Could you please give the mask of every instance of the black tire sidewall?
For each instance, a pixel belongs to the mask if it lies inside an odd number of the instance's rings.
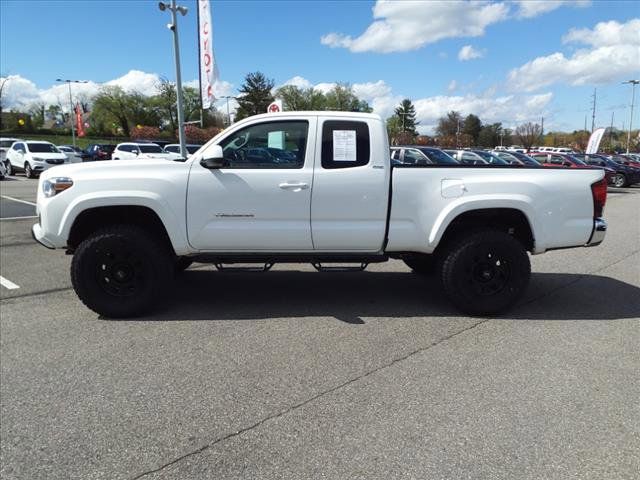
[[[74,255],[71,266],[72,282],[77,294],[86,306],[107,318],[134,317],[145,313],[162,304],[165,298],[164,292],[172,276],[172,267],[167,250],[141,228],[130,226],[114,226],[97,232],[81,243]],[[99,251],[108,248],[128,248],[140,263],[145,278],[143,286],[132,296],[119,296],[108,293],[103,289],[98,280],[97,269],[100,262]]]
[[[464,312],[474,315],[496,315],[511,307],[522,295],[525,291],[530,278],[530,263],[528,255],[523,245],[516,239],[505,233],[498,231],[487,230],[474,233],[456,242],[445,257],[441,267],[441,279],[445,292],[457,307]],[[469,267],[478,251],[488,247],[494,251],[496,255],[508,262],[509,268],[508,279],[503,289],[494,294],[484,296],[475,292],[469,282]]]

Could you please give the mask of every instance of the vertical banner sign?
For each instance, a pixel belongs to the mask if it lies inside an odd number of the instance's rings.
[[[591,135],[588,142],[587,148],[585,154],[595,154],[598,150],[606,128],[597,128]]]
[[[78,137],[84,137],[85,135],[84,125],[82,119],[82,109],[78,102],[74,109],[75,113],[76,127]]]
[[[209,0],[198,0],[198,29],[199,51],[200,81],[201,98],[202,108],[207,109],[211,108],[215,100],[213,90],[213,86],[217,78],[217,68],[213,54],[212,37],[211,9]]]

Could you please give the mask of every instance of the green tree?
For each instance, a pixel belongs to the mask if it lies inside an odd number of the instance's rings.
[[[417,136],[416,126],[420,123],[416,121],[416,114],[415,107],[412,103],[410,99],[404,99],[399,106],[395,108],[395,115],[399,120],[400,125],[403,132],[409,133],[413,136]]]
[[[468,135],[472,138],[473,145],[478,145],[479,137],[482,127],[482,123],[479,117],[473,114],[469,114],[464,121],[464,126],[461,132]]]
[[[101,123],[106,125],[115,124],[119,126],[125,136],[130,136],[130,114],[131,110],[130,103],[130,97],[121,87],[115,86],[104,86],[94,99],[94,104],[92,114],[93,123]]]
[[[45,118],[45,105],[42,101],[34,104],[29,108],[28,113],[30,115],[32,124],[34,128],[40,128],[43,126]]]
[[[325,110],[327,102],[323,93],[313,88],[302,89],[293,85],[285,85],[276,91],[275,97],[282,100],[284,110],[295,111],[318,111]]]
[[[238,120],[257,114],[266,113],[268,105],[273,102],[274,98],[271,92],[274,86],[274,81],[265,77],[263,73],[257,71],[246,75],[244,83],[239,90],[240,94],[237,98],[239,106],[237,110],[235,118]]]
[[[388,134],[389,138],[389,143],[393,145],[397,145],[398,144],[397,140],[399,135],[402,131],[402,126],[399,118],[395,114],[387,119],[386,124]]]
[[[438,136],[443,137],[455,137],[457,133],[461,133],[462,119],[461,114],[456,111],[450,111],[444,117],[440,117],[436,128],[436,132]]]
[[[491,124],[483,125],[480,130],[476,144],[482,147],[491,148],[500,145],[502,140],[502,145],[507,145],[504,141],[504,131],[501,123],[495,123]]]
[[[326,110],[340,111],[371,112],[372,110],[366,101],[358,99],[350,85],[345,83],[338,83],[325,95],[326,99]]]

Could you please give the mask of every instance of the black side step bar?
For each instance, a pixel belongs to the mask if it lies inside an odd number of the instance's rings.
[[[359,272],[363,271],[367,268],[368,264],[363,262],[356,266],[324,266],[320,263],[315,263],[315,262],[311,265],[319,272]]]
[[[245,266],[233,267],[225,266],[221,263],[215,263],[214,265],[217,270],[221,272],[266,272],[270,270],[274,265],[274,263],[266,263],[262,266]]]

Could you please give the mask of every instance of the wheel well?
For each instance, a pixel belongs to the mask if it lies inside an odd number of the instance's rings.
[[[527,251],[532,251],[534,247],[534,237],[528,220],[522,211],[516,209],[504,208],[492,208],[490,209],[481,209],[469,211],[461,214],[450,223],[439,243],[438,248],[447,244],[455,237],[465,231],[483,228],[489,228],[499,230],[509,234],[521,242]]]
[[[151,208],[140,206],[110,206],[92,208],[81,212],[75,220],[71,228],[67,242],[67,247],[72,253],[84,239],[85,240],[91,233],[110,225],[123,224],[136,225],[143,228],[153,235],[157,238],[161,238],[171,252],[175,254],[169,237],[163,223],[158,216]]]

